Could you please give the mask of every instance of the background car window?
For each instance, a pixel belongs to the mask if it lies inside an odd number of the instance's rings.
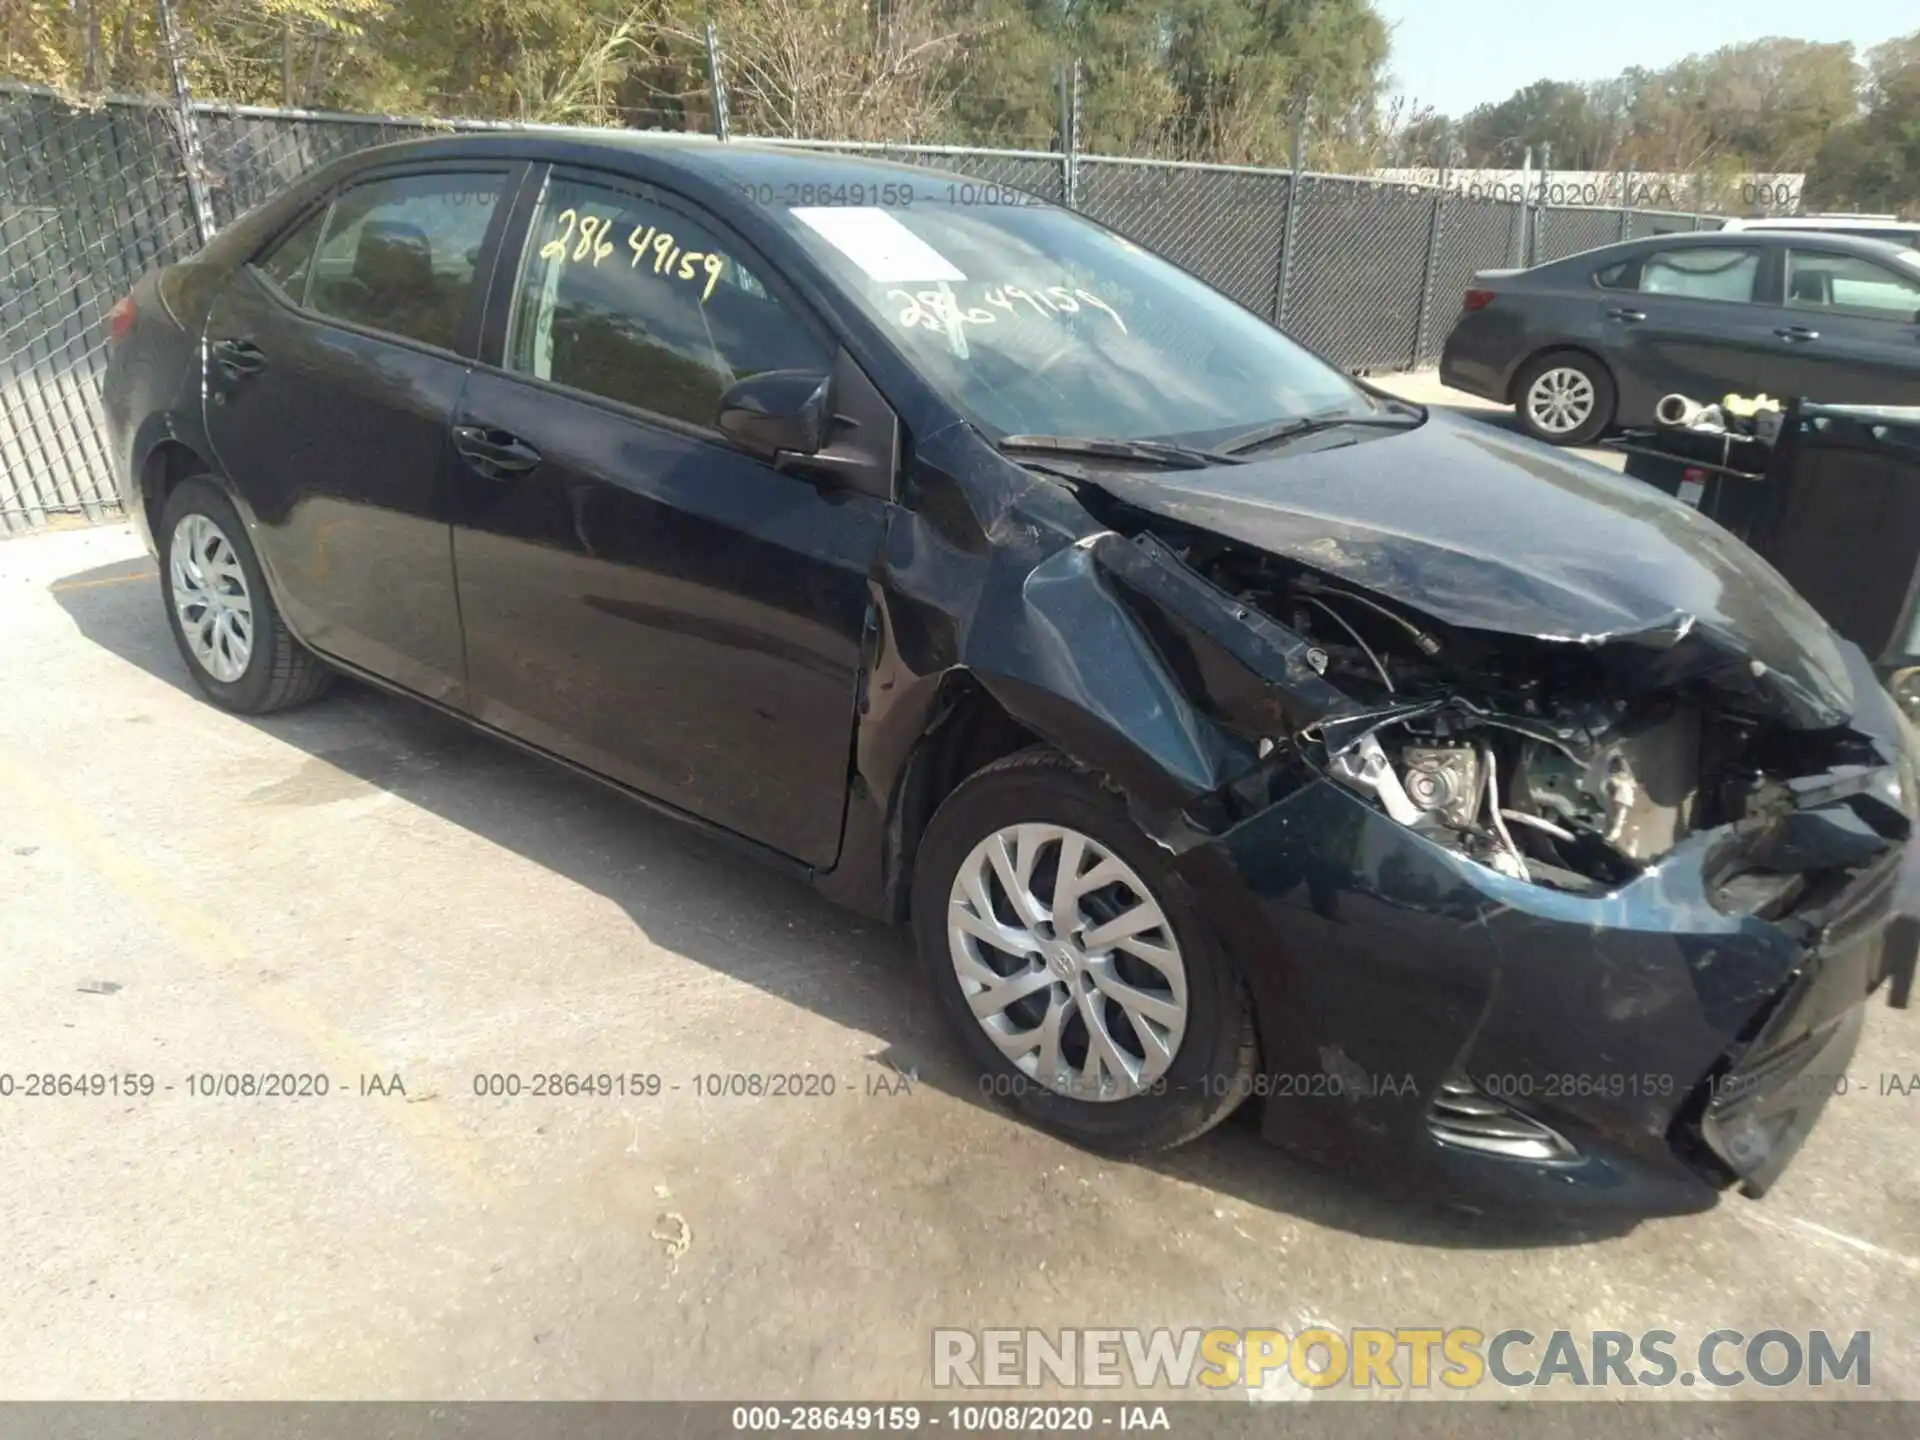
[[[328,212],[327,206],[322,205],[279,242],[267,255],[257,262],[257,268],[278,288],[297,303],[303,300],[307,274]]]
[[[1657,252],[1644,259],[1639,289],[1644,293],[1660,293],[1693,298],[1744,302],[1752,299],[1759,266],[1759,253],[1756,249],[1729,247],[1701,247]]]
[[[309,307],[325,314],[446,349],[454,349],[487,229],[504,181],[499,174],[459,173],[409,176],[371,182],[346,191],[335,202],[316,258],[308,296]]]
[[[1920,279],[1909,279],[1879,265],[1854,256],[1794,250],[1788,254],[1787,298],[1790,307],[1835,309],[1912,323],[1920,313]]]
[[[721,394],[737,380],[769,369],[798,369],[824,374],[832,368],[829,351],[710,231],[676,210],[604,187],[556,180],[544,195],[526,250],[509,347],[508,368],[693,424],[713,426]]]

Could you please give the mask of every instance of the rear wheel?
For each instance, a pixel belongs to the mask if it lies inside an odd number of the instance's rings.
[[[263,714],[313,700],[327,688],[334,673],[290,634],[278,613],[241,519],[230,500],[207,478],[197,477],[182,482],[166,500],[159,529],[162,588],[172,633],[196,683],[213,702],[238,713]]]
[[[994,763],[962,784],[937,811],[918,850],[912,917],[918,948],[944,1011],[981,1074],[981,1091],[1006,1100],[1023,1116],[1078,1143],[1121,1153],[1166,1149],[1196,1137],[1224,1119],[1249,1089],[1256,1053],[1250,1003],[1243,985],[1160,850],[1137,829],[1119,796],[1054,751],[1033,749]]]
[[[1557,445],[1585,445],[1598,437],[1612,421],[1616,400],[1614,383],[1606,367],[1593,357],[1578,352],[1562,351],[1543,355],[1530,362],[1516,383],[1516,414],[1523,428],[1533,437]]]

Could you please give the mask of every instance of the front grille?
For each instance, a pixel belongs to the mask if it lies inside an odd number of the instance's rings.
[[[1502,1100],[1492,1098],[1459,1071],[1441,1080],[1428,1114],[1428,1130],[1442,1144],[1509,1159],[1566,1163],[1580,1158],[1577,1149],[1554,1129],[1528,1116]]]

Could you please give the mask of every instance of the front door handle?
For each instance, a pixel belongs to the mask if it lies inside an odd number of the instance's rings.
[[[257,346],[245,339],[229,338],[215,342],[211,347],[211,353],[217,365],[229,376],[235,379],[258,373],[267,363],[266,354]]]
[[[1803,326],[1789,326],[1774,329],[1774,334],[1790,343],[1800,343],[1818,340],[1819,331]]]
[[[454,447],[477,471],[493,479],[530,472],[541,463],[542,458],[539,451],[510,433],[498,429],[467,425],[455,425],[452,431]]]
[[[1628,323],[1643,321],[1647,318],[1645,311],[1623,307],[1616,307],[1606,311],[1606,317]]]

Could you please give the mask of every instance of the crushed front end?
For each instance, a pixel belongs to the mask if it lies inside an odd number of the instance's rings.
[[[1593,1204],[1651,1213],[1701,1208],[1728,1184],[1758,1196],[1783,1169],[1846,1074],[1868,995],[1886,983],[1903,1004],[1916,942],[1911,732],[1857,650],[1832,638],[1826,666],[1779,664],[1784,646],[1746,648],[1688,615],[1632,633],[1570,635],[1468,625],[1294,556],[1108,506],[1101,517],[1119,528],[1092,547],[1107,582],[1206,717],[1254,758],[1160,829],[1254,991],[1261,1032],[1266,1133],[1289,1148],[1444,1202],[1484,1207]]]

